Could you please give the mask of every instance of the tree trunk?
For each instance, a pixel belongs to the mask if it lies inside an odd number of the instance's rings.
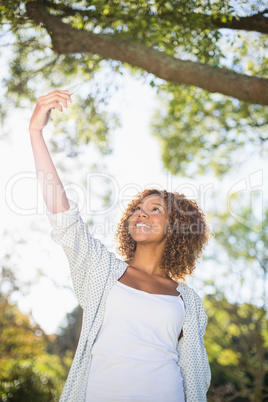
[[[268,79],[253,77],[242,74],[238,74],[230,70],[211,66],[194,62],[181,60],[155,49],[149,48],[141,43],[128,40],[121,40],[117,35],[116,37],[108,34],[95,34],[87,31],[75,29],[64,23],[58,18],[50,14],[41,3],[31,2],[27,4],[27,13],[29,17],[39,24],[43,24],[51,37],[54,51],[60,54],[81,53],[97,54],[106,59],[111,59],[120,61],[142,69],[162,79],[179,84],[191,85],[199,87],[213,93],[217,92],[244,101],[254,104],[268,105]]]

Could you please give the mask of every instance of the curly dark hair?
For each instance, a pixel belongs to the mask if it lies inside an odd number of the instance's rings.
[[[136,206],[146,197],[153,194],[159,195],[165,202],[167,207],[169,218],[169,223],[167,235],[167,240],[160,264],[161,270],[175,280],[184,280],[186,275],[191,275],[195,267],[197,260],[201,257],[203,249],[211,235],[203,213],[199,208],[195,201],[187,199],[183,194],[168,192],[165,190],[147,189],[137,194],[129,204],[123,214],[118,226],[116,234],[116,238],[118,245],[117,250],[126,261],[133,259],[136,248],[136,243],[131,236],[128,229],[129,225],[129,219],[135,210]]]

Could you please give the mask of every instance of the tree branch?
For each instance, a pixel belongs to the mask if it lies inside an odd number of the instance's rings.
[[[213,25],[220,28],[225,28],[230,29],[250,31],[255,31],[261,33],[268,34],[268,18],[264,14],[268,13],[268,10],[264,10],[264,11],[254,15],[245,17],[233,17],[229,20],[224,20],[221,18],[214,18],[210,19]]]
[[[253,77],[242,74],[238,74],[230,70],[211,66],[195,62],[181,60],[152,48],[147,47],[141,43],[128,40],[123,40],[118,36],[106,34],[96,34],[83,30],[75,29],[64,23],[58,17],[50,15],[42,3],[30,2],[27,5],[27,13],[30,19],[32,19],[38,24],[43,25],[51,37],[54,51],[59,54],[82,53],[98,54],[106,59],[111,59],[120,61],[142,69],[162,79],[179,84],[191,85],[199,87],[213,93],[217,92],[229,96],[254,104],[259,104],[268,105],[268,79]]]

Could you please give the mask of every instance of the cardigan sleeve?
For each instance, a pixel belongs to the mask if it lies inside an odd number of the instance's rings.
[[[55,214],[48,212],[48,216],[53,229],[51,233],[52,239],[57,243],[62,246],[69,263],[74,290],[78,299],[78,301],[82,308],[85,308],[88,300],[88,295],[89,285],[93,276],[97,274],[96,271],[99,271],[99,275],[105,278],[116,260],[114,253],[109,252],[107,249],[99,240],[92,237],[86,225],[83,221],[81,217],[76,204],[71,200],[69,200],[70,208],[66,211],[61,213]]]
[[[183,297],[185,303],[186,311],[185,321],[183,325],[183,336],[178,345],[178,351],[179,359],[178,363],[181,369],[184,386],[186,402],[203,402],[207,401],[206,394],[210,384],[211,374],[207,354],[204,345],[204,336],[206,327],[207,319],[206,313],[200,297],[196,293],[195,291],[187,286],[184,286]]]
[[[204,346],[204,338],[206,329],[207,321],[207,315],[204,307],[200,297],[195,293],[195,297],[196,307],[197,317],[199,324],[200,350],[201,348],[202,358],[202,365],[203,369],[204,381],[206,389],[207,392],[208,390],[210,385],[211,379],[211,372],[207,354],[206,350]]]

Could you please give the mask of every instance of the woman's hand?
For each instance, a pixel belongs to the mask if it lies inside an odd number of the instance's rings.
[[[68,106],[68,102],[72,103],[70,91],[65,90],[56,90],[46,95],[38,98],[37,103],[30,121],[29,129],[30,133],[42,133],[43,128],[46,126],[49,120],[52,109],[57,109],[63,112],[63,106],[67,108]]]

